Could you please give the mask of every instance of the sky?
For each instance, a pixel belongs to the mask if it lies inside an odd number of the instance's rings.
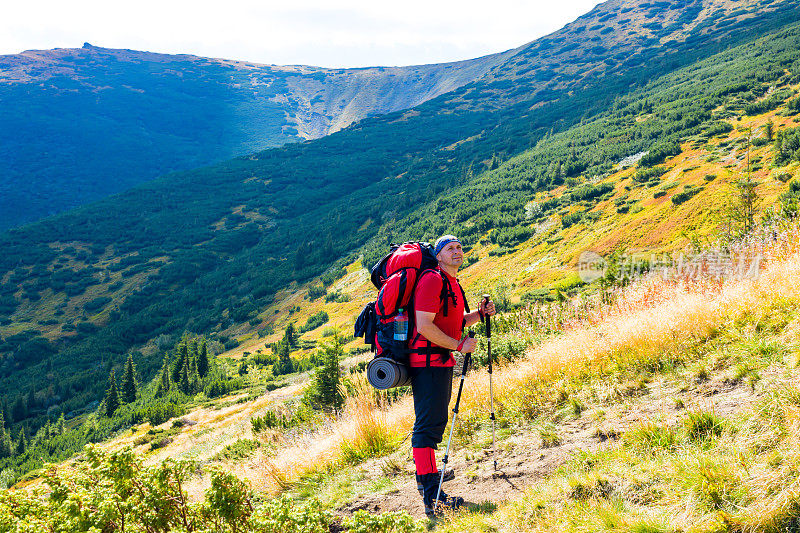
[[[209,3],[204,0],[138,0],[134,2],[116,2],[109,0],[40,0],[35,2],[17,1],[5,3],[0,21],[0,54],[15,54],[29,49],[80,48],[85,41],[100,47],[130,49],[164,53],[178,53],[272,64],[301,64],[328,67],[393,66],[446,62],[478,57],[516,47],[557,30],[593,8],[599,0],[396,0],[391,2],[380,0],[228,0]]]

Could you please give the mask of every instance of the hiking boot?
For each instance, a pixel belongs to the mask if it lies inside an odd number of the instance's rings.
[[[444,469],[445,474],[444,475],[443,482],[446,482],[455,479],[455,474],[453,469],[448,467]],[[416,473],[417,489],[420,495],[423,496],[423,487],[422,476]],[[439,471],[436,474],[437,478],[441,475]]]
[[[456,510],[463,505],[464,501],[462,497],[453,497],[446,494],[443,490],[439,492],[439,497],[438,502],[435,502],[439,484],[440,474],[435,473],[420,476],[423,487],[423,500],[426,516],[433,517],[441,514],[447,509],[452,511]]]
[[[437,516],[442,516],[446,510],[451,512],[459,509],[464,503],[463,497],[453,497],[446,494],[443,491],[440,493],[439,504],[434,507],[425,506],[425,513],[428,518],[433,518]]]

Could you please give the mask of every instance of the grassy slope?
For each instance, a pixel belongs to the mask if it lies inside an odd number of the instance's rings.
[[[171,176],[117,198],[1,237],[9,250],[2,267],[3,294],[14,310],[0,329],[4,338],[26,329],[55,341],[54,368],[64,376],[65,395],[50,395],[36,356],[13,367],[14,381],[36,388],[47,405],[66,397],[64,410],[77,409],[100,395],[93,358],[103,350],[118,365],[126,351],[160,335],[188,330],[229,334],[231,314],[245,309],[246,319],[233,320],[235,328],[267,305],[272,293],[298,279],[304,279],[367,242],[381,223],[385,226],[364,250],[370,254],[382,248],[387,229],[396,225],[372,216],[395,208],[400,219],[423,203],[471,176],[463,170],[473,164],[477,170],[494,153],[506,158],[537,142],[544,134],[604,110],[613,98],[655,75],[712,53],[724,44],[749,39],[757,28],[779,26],[796,17],[791,2],[708,2],[686,4],[606,3],[546,39],[527,45],[489,77],[416,108],[414,112],[366,121],[326,139],[238,160],[200,171]],[[85,295],[67,296],[58,288],[48,288],[59,263],[83,268],[73,278],[89,285]],[[332,253],[312,255],[314,266],[292,269],[292,254],[309,236],[330,241]],[[85,334],[79,341],[61,325],[86,320],[102,328],[97,334]],[[125,275],[130,281],[116,287],[113,265],[122,259],[146,270]],[[146,345],[141,370],[151,376],[160,360],[153,345]],[[94,296],[112,297],[106,308],[84,316],[82,304]],[[423,229],[408,227],[412,234],[433,234],[442,220]],[[323,250],[319,242],[309,242],[313,250]],[[327,169],[322,184],[318,168]]]
[[[471,373],[465,390],[452,460],[462,477],[451,485],[451,491],[472,495],[473,511],[441,523],[445,531],[532,531],[595,530],[644,531],[715,531],[729,523],[736,530],[778,530],[796,516],[796,414],[800,401],[798,363],[800,284],[800,233],[795,225],[776,241],[757,241],[753,246],[763,251],[765,268],[757,280],[691,283],[643,281],[626,288],[612,308],[583,316],[583,322],[533,347],[522,360],[502,366],[494,375],[498,420],[500,476],[490,468],[487,381],[485,369]],[[414,417],[407,399],[384,409],[376,408],[369,392],[351,399],[345,415],[312,433],[279,436],[278,447],[252,453],[247,460],[228,462],[227,466],[259,490],[273,491],[288,488],[299,498],[314,496],[347,513],[355,509],[396,510],[399,506],[419,516],[422,511],[411,479],[408,442],[391,452],[409,430]],[[226,443],[248,435],[247,420],[274,398],[266,397],[253,402],[191,413],[187,418],[207,423],[184,429],[174,443],[150,456],[153,462],[165,457],[209,458]],[[495,337],[536,335],[524,320],[517,330]],[[208,484],[199,478],[189,489],[199,494]],[[388,453],[388,458],[363,462],[371,455]],[[268,443],[277,436],[260,436]],[[115,443],[129,444],[133,436]],[[375,451],[376,443],[389,448]]]
[[[647,197],[652,192],[635,189],[624,192],[625,182],[631,171],[614,172],[601,180],[620,181],[613,196],[596,204],[585,206],[600,213],[600,218],[593,224],[578,224],[562,231],[558,223],[559,212],[550,216],[556,223],[549,233],[544,233],[517,247],[517,251],[500,257],[486,257],[496,247],[478,241],[472,252],[482,257],[478,263],[466,269],[463,278],[472,296],[495,290],[501,277],[509,283],[516,294],[574,276],[574,267],[569,264],[588,242],[593,245],[602,240],[599,233],[585,232],[587,228],[600,229],[608,225],[610,248],[624,242],[637,231],[636,226],[617,228],[616,221],[644,220],[649,221],[671,216],[672,210],[667,196],[660,198],[661,202],[647,200],[641,212],[621,217],[616,213],[613,200],[624,195]],[[292,291],[258,314],[259,324],[235,325],[226,332],[245,342],[233,355],[263,350],[263,343],[276,337],[257,339],[252,331],[269,323],[282,328],[290,319],[301,325],[312,314],[323,308],[333,317],[333,323],[347,330],[358,307],[375,294],[365,282],[356,263],[349,267],[352,276],[335,284],[354,299],[344,304],[324,304],[320,301],[309,303],[303,299],[303,291]],[[175,439],[174,447],[168,446],[163,453],[205,459],[212,457],[226,444],[235,442],[241,434],[248,435],[249,417],[264,412],[266,404],[251,410],[246,399],[241,407],[233,409],[230,417],[198,427],[193,426],[191,437]],[[708,151],[724,139],[717,139],[693,150],[686,142],[682,154],[666,162],[670,170],[661,182],[701,179],[707,169],[712,169],[720,176],[691,201],[681,205],[680,210],[693,205],[711,216],[716,203],[711,192],[735,174],[711,162],[693,162],[691,158],[700,158],[703,150]],[[306,466],[314,466],[320,457],[307,453],[307,445],[302,443],[286,455],[287,459],[277,471],[263,464],[258,468],[242,467],[245,474],[254,479],[259,486],[270,487],[297,473],[292,461],[301,454],[309,460]],[[580,138],[581,127],[563,135],[556,135],[533,150],[509,161],[495,171],[477,176],[476,183],[501,188],[503,175],[515,174],[521,163],[547,151],[555,143],[562,143],[567,138]],[[704,221],[699,217],[684,220],[674,217],[664,223],[669,230],[662,233],[662,238],[673,237],[680,234],[680,227],[675,227],[674,222],[696,225],[699,220],[708,232],[712,227],[713,217]],[[322,430],[323,454],[338,457],[340,435],[330,435],[327,430]],[[647,249],[663,249],[653,245],[653,240],[642,239],[638,246]],[[566,186],[540,196],[556,197],[567,191]],[[710,166],[682,173],[677,170],[699,164]],[[785,185],[774,182],[770,199]],[[144,426],[136,430],[138,439],[150,429]],[[305,335],[317,339],[324,327]],[[636,119],[636,124],[651,120],[644,114]],[[675,242],[667,248],[681,249],[682,242]],[[741,138],[742,133],[738,131],[724,137]],[[656,84],[650,94],[655,94],[664,89]],[[779,126],[788,125],[788,119],[779,118]],[[344,434],[355,431],[356,425],[343,430]],[[753,118],[763,125],[767,116]],[[300,311],[289,315],[288,310],[299,306]],[[553,247],[546,241],[561,238]],[[23,308],[27,314],[36,310]],[[689,139],[693,146],[697,141]],[[203,420],[209,419],[201,414]]]
[[[547,505],[573,494],[566,512],[549,509],[544,525],[573,519],[577,525],[587,506],[600,505],[609,521],[668,523],[666,510],[593,500],[624,497],[623,490],[635,490],[620,482],[628,473],[608,470],[634,461],[639,477],[653,476],[680,453],[696,454],[710,446],[720,446],[716,462],[724,462],[738,435],[732,431],[745,408],[757,407],[772,395],[782,380],[794,380],[794,346],[797,273],[788,249],[773,249],[774,263],[754,287],[747,282],[726,286],[720,294],[716,282],[681,290],[669,285],[636,285],[622,299],[617,312],[609,317],[596,317],[574,330],[531,351],[526,362],[509,366],[495,377],[502,441],[501,468],[511,468],[513,461],[536,461],[553,446],[544,444],[551,432],[561,436],[571,450],[583,449],[599,454],[595,471],[585,466],[594,454],[571,463],[567,453],[551,458],[549,467],[524,473],[517,485],[528,486],[563,463],[542,491],[528,494],[521,501],[501,508],[496,516],[479,514],[457,519],[450,529],[489,529],[508,523],[513,531],[529,518],[529,502],[540,497]],[[405,445],[386,460],[354,471],[338,471],[346,442],[360,443],[370,431],[377,431],[378,438],[391,441],[408,431],[413,417],[407,400],[384,412],[374,411],[362,400],[353,400],[348,416],[309,435],[293,435],[276,449],[263,450],[229,467],[262,490],[275,490],[306,471],[330,473],[312,476],[298,486],[298,494],[322,494],[329,504],[351,510],[371,501],[381,510],[395,510],[381,494],[399,491],[388,500],[408,503],[416,514],[414,488],[410,485]],[[153,462],[167,456],[207,459],[249,433],[249,417],[264,413],[273,400],[272,396],[223,407],[216,418],[205,408],[186,417],[202,423],[184,430],[174,442],[150,457]],[[353,298],[347,303],[308,302],[302,290],[288,294],[264,313],[268,322],[280,327],[290,320],[300,324],[320,309],[330,313],[331,323],[305,334],[305,338],[320,338],[324,328],[333,324],[347,331],[358,308],[374,294],[359,263],[331,288]],[[494,495],[491,472],[477,458],[487,445],[485,373],[474,373],[469,383],[457,443],[465,449],[453,458],[474,480],[462,490]],[[542,258],[535,254],[542,241],[536,237],[512,254],[482,259],[462,272],[471,295],[492,287],[498,271],[517,281],[519,290],[575,273],[569,264],[549,273],[527,268]],[[663,182],[698,183],[709,172],[719,176],[682,208],[706,209],[715,224],[720,195],[728,196],[726,178],[738,169],[723,167],[731,162],[708,162],[705,153],[686,145],[683,153],[665,162],[669,170]],[[611,249],[633,233],[622,224],[635,216],[657,222],[660,211],[672,212],[671,203],[646,200],[643,210],[635,215],[618,216],[613,198],[631,193],[623,188],[630,169],[609,176],[622,184],[612,196],[594,207],[603,214],[593,228],[610,235]],[[715,395],[729,391],[732,384],[747,399],[716,413],[729,419],[719,443],[690,437],[684,427],[692,417],[684,411],[715,411]],[[692,488],[697,499],[687,498],[680,528],[696,520],[713,521],[703,487],[702,472]],[[566,258],[601,239],[569,229],[559,244]],[[778,128],[793,125],[779,110],[735,122],[738,126],[758,128],[771,119]],[[242,346],[225,355],[233,357],[258,350],[278,336],[259,339],[245,333]],[[679,250],[686,242],[654,246],[651,235],[642,235],[641,240],[625,243],[643,250]],[[641,459],[652,454],[650,439],[660,438],[661,432],[667,433],[667,455],[655,461]],[[786,186],[766,179],[760,190],[766,208]],[[671,478],[657,480],[666,485],[665,499],[686,489],[676,481],[687,472],[680,470]],[[630,430],[632,436],[604,451],[598,451],[599,435],[618,436]],[[710,143],[709,149],[746,134],[736,129]],[[583,437],[570,441],[569,423],[578,424]],[[146,424],[121,442],[128,444],[150,429]],[[771,146],[754,149],[750,156],[769,158]],[[652,418],[640,431],[636,413],[640,410]],[[698,227],[693,217],[671,232]],[[493,246],[478,245],[473,251],[483,257]],[[516,491],[499,491],[499,500],[517,497]],[[790,235],[789,245],[797,247],[796,235]],[[608,482],[612,492],[600,494]],[[710,223],[704,230],[712,235],[714,227]],[[766,169],[755,176],[767,178]],[[655,480],[639,481],[649,487]],[[700,165],[687,173],[682,168]],[[541,445],[520,446],[520,441]]]

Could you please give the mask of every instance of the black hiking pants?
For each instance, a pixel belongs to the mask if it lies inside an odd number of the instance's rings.
[[[444,432],[448,419],[448,407],[452,391],[453,367],[410,367],[415,415],[411,444],[412,448],[431,448],[435,449],[442,440]]]

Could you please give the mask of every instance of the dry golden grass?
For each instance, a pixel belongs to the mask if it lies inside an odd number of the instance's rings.
[[[532,400],[524,394],[534,383],[585,372],[587,368],[602,372],[614,364],[645,364],[657,361],[666,354],[681,350],[688,339],[700,340],[747,314],[767,318],[770,304],[780,299],[800,300],[800,234],[794,226],[772,240],[747,243],[746,249],[762,251],[764,268],[757,279],[730,280],[723,283],[713,279],[665,281],[655,277],[635,283],[620,294],[614,307],[604,308],[559,336],[529,351],[525,359],[494,371],[495,396],[506,405]],[[409,397],[385,409],[376,405],[367,387],[359,396],[350,399],[342,417],[314,433],[304,436],[247,475],[265,490],[276,491],[309,471],[330,468],[342,463],[342,449],[363,447],[376,435],[401,435],[409,431],[413,423],[413,405]],[[488,414],[488,374],[484,371],[471,372],[464,390],[461,417],[467,420]]]

